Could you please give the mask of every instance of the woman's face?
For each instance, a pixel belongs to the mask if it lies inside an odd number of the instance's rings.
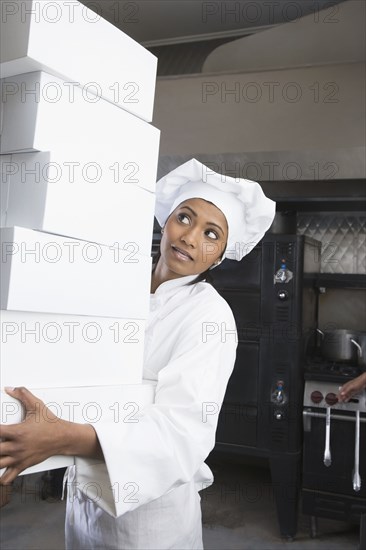
[[[159,261],[165,263],[164,267],[170,271],[172,277],[177,277],[202,273],[212,266],[222,255],[226,246],[228,234],[228,228],[226,219],[222,211],[213,204],[203,199],[197,198],[192,198],[181,203],[170,215],[165,225],[160,245],[161,257]]]

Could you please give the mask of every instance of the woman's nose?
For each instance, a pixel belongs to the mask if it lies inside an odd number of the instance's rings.
[[[181,240],[188,246],[190,246],[195,247],[197,243],[197,238],[196,231],[193,229],[191,228],[185,232],[181,237]]]

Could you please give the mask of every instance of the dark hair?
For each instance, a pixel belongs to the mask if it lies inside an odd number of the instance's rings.
[[[207,270],[199,274],[196,279],[187,284],[189,285],[204,281],[212,285],[213,285],[213,278],[211,274],[209,269],[207,269]],[[153,265],[156,266],[161,256],[160,249],[158,249],[158,250],[153,256]]]

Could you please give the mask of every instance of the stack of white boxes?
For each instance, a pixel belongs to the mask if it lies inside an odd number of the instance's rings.
[[[116,404],[131,416],[131,402],[138,408],[153,401],[153,387],[142,383],[144,329],[148,313],[151,271],[151,247],[155,198],[154,191],[158,157],[159,131],[151,125],[156,72],[156,58],[126,35],[78,2],[50,3],[27,0],[18,3],[4,2],[1,25],[1,86],[2,90],[1,159],[1,386],[26,386],[47,403],[58,416],[78,422],[116,421]],[[21,421],[22,408],[2,391],[1,422],[12,423]],[[69,465],[73,460],[66,457],[54,457],[24,473]]]

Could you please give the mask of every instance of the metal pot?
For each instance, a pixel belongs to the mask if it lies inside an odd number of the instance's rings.
[[[357,339],[358,332],[345,329],[338,329],[324,332],[317,328],[317,331],[322,337],[320,348],[322,356],[330,361],[341,362],[351,362],[358,363],[359,351],[359,346]]]
[[[361,332],[357,332],[355,338],[352,338],[351,342],[356,346],[357,350],[357,364],[365,370],[366,370],[366,332],[363,332],[359,331]]]

